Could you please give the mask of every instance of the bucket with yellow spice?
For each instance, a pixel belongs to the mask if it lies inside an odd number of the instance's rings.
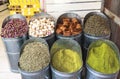
[[[51,52],[51,65],[52,75],[52,79],[81,79],[81,74],[83,62],[82,59],[82,54],[80,45],[75,41],[71,39],[60,39],[56,41],[53,45],[50,52]]]
[[[86,62],[87,72],[87,78],[85,79],[117,79],[117,76],[120,69],[120,56],[119,51],[116,45],[112,42],[108,40],[98,40],[94,42],[89,46],[88,53]]]

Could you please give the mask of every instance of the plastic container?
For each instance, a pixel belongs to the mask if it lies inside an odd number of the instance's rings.
[[[51,18],[55,23],[55,19],[50,15],[44,12],[42,12],[40,13],[35,15],[30,19],[29,23],[33,20],[37,18]],[[56,40],[55,33],[54,33],[50,35],[45,37],[40,37],[46,40],[49,46],[49,50],[53,44]],[[29,38],[36,38],[36,37],[29,35]],[[54,25],[55,25],[55,24],[54,23]]]
[[[41,70],[34,72],[28,72],[21,69],[20,70],[20,66],[19,68],[22,78],[23,79],[51,79],[50,72],[49,64],[48,66]],[[40,42],[44,44],[48,47],[48,45],[46,41],[44,39],[40,38],[32,38],[28,40],[23,44],[23,45],[21,49],[21,55],[22,53],[22,52],[26,44],[27,45],[28,43],[35,42]],[[18,65],[19,67],[19,62]]]
[[[86,79],[117,79],[117,78],[119,71],[115,72],[117,73],[109,74],[104,74],[100,72],[96,71],[93,69],[86,63],[87,72],[86,76],[87,74]],[[111,41],[107,40],[105,40],[101,39],[103,40],[98,40],[92,43],[89,47],[88,51],[89,53],[90,48],[95,46],[95,43],[99,41],[101,41],[105,42],[109,45],[110,45],[111,48],[114,49],[114,50],[118,57],[119,62],[120,64],[120,57],[119,50],[115,44]],[[93,62],[94,62],[94,61],[93,60]]]
[[[57,40],[58,39],[73,39],[77,41],[81,46],[82,44],[81,45],[82,41],[82,31],[80,34],[69,36],[64,36],[56,33]],[[76,18],[80,21],[79,22],[81,25],[82,27],[82,23],[81,18],[78,14],[72,13],[66,13],[62,14],[58,19],[57,22],[58,23],[56,24],[61,23],[62,19],[66,17],[71,18]],[[56,26],[56,28],[57,28],[57,27]]]
[[[82,47],[88,48],[91,43],[96,40],[103,39],[110,39],[111,32],[109,35],[105,36],[93,36],[89,34],[86,34],[84,31],[84,46]],[[107,22],[108,27],[110,27],[110,23],[108,18],[107,17],[107,16],[100,12],[91,12],[89,13],[85,16],[83,25],[85,28],[85,24],[87,20],[90,16],[97,15],[103,17]]]
[[[82,54],[80,45],[75,41],[71,39],[60,39],[56,41],[53,45],[51,49],[51,53],[50,51],[51,55],[52,58],[54,54],[61,49],[66,49],[64,48],[69,49],[76,51],[79,55],[81,58],[82,61]],[[51,65],[52,75],[52,79],[81,79],[81,75],[82,69],[81,67],[77,72],[71,73],[69,73],[61,72],[57,70]]]
[[[27,40],[27,34],[20,37],[12,38],[3,38],[2,36],[2,40],[4,43],[8,57],[11,69],[12,72],[19,72],[18,69],[18,60],[20,52],[21,47],[25,40]],[[26,21],[25,17],[19,14],[14,14],[16,15],[9,16],[6,18],[5,19],[3,22],[2,27],[4,27],[7,22],[11,19],[18,18]]]

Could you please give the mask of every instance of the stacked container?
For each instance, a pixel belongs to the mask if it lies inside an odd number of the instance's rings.
[[[16,72],[18,72],[18,61],[20,53],[20,51],[21,47],[25,40],[27,40],[27,35],[27,34],[20,37],[10,38],[6,38],[2,37],[2,39],[6,48],[6,51],[9,59],[11,70],[11,71]],[[5,19],[3,22],[2,27],[3,29],[4,27],[5,26],[8,21],[9,23],[9,20],[16,18],[18,18],[27,22],[25,18],[24,16],[23,18],[23,16],[19,14],[14,14],[16,15],[9,16],[6,18]]]

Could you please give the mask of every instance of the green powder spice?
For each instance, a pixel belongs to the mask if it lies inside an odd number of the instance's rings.
[[[20,64],[20,68],[25,71],[31,72],[38,71],[42,69],[43,69],[48,66],[50,62],[50,58],[49,51],[47,46],[39,42],[31,42],[33,43],[28,43],[24,48],[22,53],[20,57],[19,64]]]
[[[100,46],[91,48],[89,52],[87,60],[87,64],[95,70],[102,73],[107,74],[112,74],[117,72],[118,70],[119,72],[119,62],[117,56],[115,52],[110,46],[103,42],[103,44],[102,42]]]
[[[54,55],[52,59],[52,64],[55,69],[60,71],[63,72],[71,73],[79,70],[82,66],[82,61],[78,53],[72,50],[68,49],[62,49],[58,51],[54,54]]]
[[[94,16],[90,16],[87,20],[85,24],[84,32],[91,35],[96,36],[105,36],[110,34],[110,27],[108,25],[106,20],[102,17],[98,15],[92,15]]]

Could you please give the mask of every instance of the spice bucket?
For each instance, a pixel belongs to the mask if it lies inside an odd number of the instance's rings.
[[[87,72],[86,77],[86,79],[117,79],[117,78],[119,71],[116,72],[111,74],[105,74],[97,71],[92,68],[86,63]],[[120,64],[120,56],[119,51],[116,45],[112,42],[108,40],[105,40],[101,39],[103,40],[98,40],[92,43],[89,47],[88,51],[89,51],[91,47],[95,46],[95,42],[100,41],[102,41],[106,43],[113,49],[114,49],[116,54]],[[93,62],[94,62],[94,61],[93,60]]]
[[[29,23],[30,25],[30,22],[34,21],[36,19],[40,19],[45,18],[49,19],[48,18],[54,21],[54,27],[55,25],[55,21],[54,17],[51,16],[51,15],[44,12],[36,14],[30,19]],[[49,46],[50,49],[52,45],[55,41],[56,40],[55,33],[53,33],[47,36],[41,37],[42,38],[46,40]],[[31,36],[29,33],[29,38],[35,38],[35,36]],[[47,27],[46,29],[48,29]],[[55,30],[55,27],[54,28]]]
[[[110,39],[110,35],[112,34],[109,34],[105,36],[93,36],[84,32],[84,47],[88,48],[91,43],[96,40],[101,39]],[[109,22],[109,20],[105,14],[98,12],[92,12],[88,13],[85,17],[83,25],[85,29],[85,24],[87,20],[90,16],[96,15],[100,16],[106,20],[107,22],[107,26],[110,27]]]
[[[56,41],[53,45],[51,49],[51,53],[50,51],[51,55],[52,58],[56,52],[62,49],[70,49],[76,51],[79,55],[82,61],[82,54],[80,45],[75,41],[71,39],[60,39]],[[51,63],[52,77],[52,79],[81,79],[82,66],[78,71],[72,73],[68,73],[59,71],[55,69],[52,65]],[[82,62],[81,62],[82,64],[84,63]]]
[[[51,79],[50,72],[50,70],[49,65],[43,69],[38,71],[32,72],[28,72],[21,69],[19,65],[19,61],[18,64],[18,65],[22,78],[23,79]],[[43,39],[39,38],[32,38],[28,40],[22,45],[21,52],[22,55],[22,52],[26,44],[27,45],[28,43],[35,42],[40,42],[44,44],[48,47],[48,46],[47,42]]]
[[[86,34],[84,34],[84,47],[87,48],[88,48],[91,43],[97,40],[102,39],[108,39],[109,40],[110,39],[110,35],[102,37],[102,36],[97,37],[99,36],[93,36]]]
[[[49,46],[49,50],[55,41],[57,39],[55,38],[55,34],[51,34],[50,36],[44,37],[42,38],[46,40]],[[29,35],[30,40],[32,38],[36,38]]]
[[[88,48],[84,47],[83,48],[83,57],[84,65],[85,65],[87,53]]]
[[[72,73],[68,73],[60,72],[55,69],[51,66],[52,74],[52,79],[81,79],[81,75],[82,69],[76,72]]]
[[[59,18],[58,17],[57,24],[59,23],[62,23],[62,19],[65,18],[76,18],[79,22],[81,25],[82,27],[82,22],[80,16],[78,14],[72,13],[66,13],[62,14]],[[56,38],[59,39],[73,39],[77,41],[81,46],[82,44],[81,45],[82,41],[82,31],[80,34],[68,36],[64,36],[60,34],[57,34],[56,32]],[[57,30],[57,27],[56,28]]]
[[[112,74],[103,74],[95,71],[91,68],[88,66],[87,67],[87,74],[86,79],[117,79],[118,74],[119,72]]]
[[[12,38],[6,38],[2,37],[2,40],[4,43],[6,50],[9,60],[11,68],[11,71],[16,72],[18,72],[18,60],[20,52],[21,47],[24,42],[27,38],[27,34],[20,37]],[[21,19],[26,21],[26,20],[23,16],[19,14],[14,14],[16,15],[9,16],[6,18],[5,19],[3,22],[2,27],[6,26],[5,25],[10,19],[17,18]]]
[[[50,76],[49,72],[50,74],[49,67],[49,66],[44,69],[40,71],[34,72],[26,72],[22,70],[20,70],[20,71],[22,78],[23,79],[51,79]]]

